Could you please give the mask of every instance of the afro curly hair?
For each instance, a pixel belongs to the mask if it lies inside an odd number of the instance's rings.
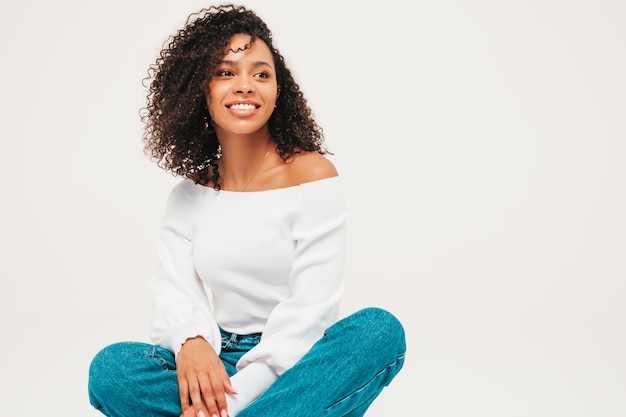
[[[306,100],[286,64],[284,58],[273,45],[272,34],[265,23],[256,13],[241,6],[226,4],[203,9],[189,16],[184,26],[168,39],[155,62],[148,70],[146,107],[141,110],[141,118],[145,126],[143,137],[145,153],[160,167],[176,176],[185,177],[204,185],[212,184],[215,189],[220,190],[220,179],[216,161],[220,158],[220,146],[214,130],[206,129],[212,122],[206,103],[205,93],[212,74],[223,57],[232,37],[237,34],[249,35],[253,44],[258,38],[268,46],[273,56],[280,95],[268,124],[271,137],[281,158],[286,161],[296,153],[304,151],[313,151],[322,154],[330,153],[323,147],[323,131],[315,121]]]

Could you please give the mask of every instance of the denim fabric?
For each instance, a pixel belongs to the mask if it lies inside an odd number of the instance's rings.
[[[406,347],[404,330],[398,320],[387,311],[376,308],[367,308],[351,315],[331,326],[325,334],[297,364],[280,376],[266,392],[237,415],[237,417],[341,417],[362,417],[371,403],[393,379],[403,366]],[[89,378],[89,394],[92,405],[106,415],[113,417],[140,416],[159,416],[178,417],[181,413],[173,353],[160,347],[134,342],[123,342],[106,347],[96,355],[91,364]],[[236,372],[235,365],[239,358],[258,343],[260,334],[239,336],[222,331],[222,351],[220,356],[230,376]]]
[[[233,334],[220,329],[222,342],[221,345],[220,359],[221,359],[229,376],[236,374],[236,365],[238,361],[243,355],[257,344],[259,343],[262,334],[241,335]]]

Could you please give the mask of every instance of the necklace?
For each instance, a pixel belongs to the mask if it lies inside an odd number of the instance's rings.
[[[252,181],[256,176],[262,167],[270,152],[270,150],[268,150],[265,155],[259,166],[256,170],[243,188],[240,192],[244,192],[248,187]]]

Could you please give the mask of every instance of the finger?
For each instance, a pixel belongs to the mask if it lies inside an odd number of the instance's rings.
[[[238,393],[234,387],[232,385],[229,380],[224,380],[223,383],[224,388],[226,393],[234,395],[238,394]]]
[[[196,414],[194,409],[192,408],[194,407],[190,407],[185,411],[184,411],[182,415],[179,417],[196,417]]]
[[[180,378],[179,376],[178,380],[179,390],[180,402],[183,412],[187,411],[190,407],[189,398],[189,389],[187,381],[185,378]]]
[[[218,369],[210,373],[210,380],[212,385],[213,397],[213,401],[215,409],[215,413],[219,416],[227,413],[227,405],[225,393],[225,388],[223,382],[223,377]],[[208,406],[209,410],[212,414],[214,411],[213,407]]]
[[[227,372],[226,372],[225,368],[222,368],[222,383],[224,387],[226,393],[231,394],[238,394],[238,393],[232,385],[230,379]]]
[[[207,415],[205,411],[204,412],[204,407],[200,406],[196,407],[198,408],[193,408],[191,409],[195,411],[195,415],[198,417],[207,417]]]
[[[199,417],[206,417],[206,413],[207,411],[203,404],[204,402],[202,396],[203,396],[201,383],[197,379],[189,382],[189,397],[191,401],[191,406],[195,411],[196,415]]]
[[[200,401],[194,402],[192,398],[192,405],[189,410],[193,411],[192,412],[191,416],[204,417],[212,416],[211,415],[207,410],[204,404],[204,403],[203,399],[198,400]]]
[[[218,405],[215,398],[215,394],[211,384],[208,378],[202,390],[203,404],[208,412],[208,417],[220,416]]]

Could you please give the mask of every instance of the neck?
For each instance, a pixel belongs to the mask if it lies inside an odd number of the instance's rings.
[[[257,135],[229,135],[226,138],[220,137],[220,143],[222,154],[220,161],[220,175],[223,179],[225,189],[240,191],[245,191],[250,182],[260,171],[265,160],[269,155],[270,150],[273,149],[273,144],[268,134],[261,134]]]

